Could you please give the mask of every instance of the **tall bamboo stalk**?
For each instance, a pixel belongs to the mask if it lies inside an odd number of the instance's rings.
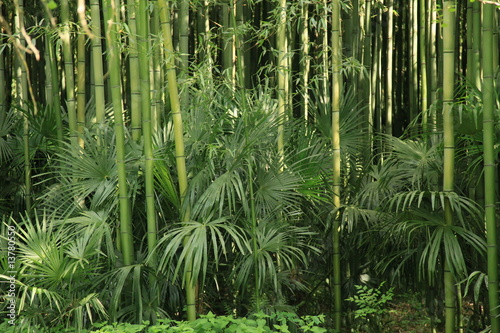
[[[287,105],[288,97],[287,84],[289,71],[287,59],[287,51],[288,45],[286,27],[287,17],[286,8],[287,4],[286,0],[279,0],[278,7],[278,25],[277,38],[278,60],[277,68],[278,84],[278,117],[280,122],[278,126],[278,136],[277,140],[280,165],[284,159],[284,126],[283,122],[287,113],[288,103]]]
[[[332,188],[333,192],[333,203],[334,209],[339,209],[341,205],[341,163],[340,140],[340,110],[342,91],[342,77],[341,73],[342,61],[342,49],[340,4],[340,0],[333,0],[332,3],[332,110],[332,140],[333,162]],[[334,299],[334,328],[340,332],[341,322],[342,301],[341,268],[340,237],[340,217],[338,211],[334,219],[332,231],[333,235],[333,277]]]
[[[96,121],[99,124],[104,122],[105,116],[105,97],[104,76],[102,56],[103,52],[101,39],[102,41],[101,24],[100,26],[101,18],[99,0],[90,0],[91,16],[92,20],[91,23],[91,27],[93,35],[92,40],[92,72],[94,83],[94,91],[93,93],[95,101]]]
[[[68,117],[70,141],[75,145],[77,142],[77,121],[75,101],[75,83],[74,74],[73,55],[71,45],[70,13],[68,0],[62,0],[60,6],[61,22],[62,26],[59,33],[62,44],[63,57],[64,63],[65,84],[66,92],[66,106]]]
[[[302,95],[303,99],[301,105],[302,113],[307,127],[307,122],[309,119],[309,105],[310,101],[309,90],[309,77],[310,73],[311,63],[309,52],[310,48],[309,27],[309,4],[305,1],[301,1],[301,17],[302,21],[301,30],[300,69],[301,67]]]
[[[181,208],[181,219],[184,223],[190,220],[190,210],[185,200],[188,185],[188,181],[186,167],[186,160],[184,143],[182,117],[181,108],[177,84],[177,76],[176,78],[174,51],[171,32],[170,7],[169,2],[164,0],[158,0],[159,11],[166,59],[166,67],[171,108],[171,114],[174,126],[174,135],[175,147],[176,165],[178,177]],[[188,267],[185,279],[187,316],[188,320],[196,320],[196,295],[195,288],[196,282],[192,278],[192,267]],[[192,265],[188,261],[185,265]]]
[[[21,32],[24,26],[24,0],[17,0],[16,13],[14,19],[14,34],[19,36],[19,43],[20,47],[18,45],[14,45],[16,56],[15,60],[16,102],[21,109],[27,106],[28,87],[26,67],[25,51],[19,48],[25,48],[25,41],[23,35]],[[24,164],[25,205],[26,210],[30,215],[32,211],[32,182],[31,178],[32,172],[30,154],[30,143],[29,145],[30,127],[27,115],[24,120],[23,129],[23,142]]]
[[[494,84],[494,80],[495,70],[493,56],[493,46],[495,43],[493,36],[495,7],[490,4],[483,4],[483,33],[482,56],[483,80],[482,88],[483,100],[483,133],[484,155],[484,179],[485,217],[487,244],[488,297],[491,327],[491,332],[500,332],[500,318],[498,276],[498,248],[496,216],[496,192],[495,169],[496,165],[495,161],[496,155],[494,150],[495,140],[495,117],[494,113],[496,104]]]
[[[473,77],[473,73],[472,69],[473,65],[473,52],[472,48],[473,42],[473,2],[467,2],[466,25],[466,42],[467,48],[466,59],[467,57],[466,77],[468,82],[472,82]]]
[[[107,47],[109,52],[108,56],[109,62],[108,66],[110,74],[111,96],[114,115],[117,166],[118,172],[118,182],[120,221],[121,246],[123,257],[123,264],[127,266],[133,262],[134,250],[132,232],[131,209],[127,182],[125,147],[125,128],[123,116],[123,112],[121,86],[121,61],[118,46],[119,38],[117,30],[120,22],[119,0],[108,0],[109,10],[107,20],[108,24],[106,33]]]
[[[153,132],[155,132],[162,123],[162,115],[163,105],[162,101],[163,89],[163,74],[161,56],[161,47],[153,43],[153,64],[154,70],[152,90],[152,124]],[[160,23],[159,19],[158,6],[157,1],[154,0],[153,17],[150,23],[150,32],[151,36],[156,36],[160,35]]]
[[[418,88],[419,84],[418,79],[418,8],[417,0],[409,0],[409,12],[410,16],[409,35],[410,38],[409,43],[410,48],[409,52],[410,56],[408,59],[409,63],[408,66],[410,74],[410,80],[408,80],[409,86],[409,102],[410,120],[415,119],[419,106],[418,99],[419,101]]]
[[[179,63],[180,77],[186,80],[188,75],[189,59],[189,24],[190,20],[189,5],[189,0],[179,0],[179,7],[178,19],[179,25],[178,24],[179,39]],[[189,89],[185,88],[187,89],[182,90],[180,95],[181,99],[181,106],[186,107],[189,103]]]
[[[430,0],[430,4],[429,8],[430,12],[430,28],[428,42],[430,65],[429,63],[430,90],[431,88],[430,99],[430,105],[434,105],[434,106],[430,111],[430,118],[431,132],[434,133],[437,131],[437,113],[435,107],[435,102],[439,99],[438,93],[439,79],[438,69],[437,52],[437,41],[438,37],[437,30],[437,17],[436,0]]]
[[[360,72],[361,79],[359,96],[362,98],[363,104],[367,106],[365,119],[362,123],[363,127],[367,128],[367,134],[371,137],[373,124],[373,104],[371,91],[372,83],[371,85],[372,65],[372,37],[373,35],[371,26],[372,4],[372,0],[365,0],[364,23],[363,48],[362,57],[362,61],[367,73]]]
[[[451,194],[454,190],[454,157],[455,153],[453,105],[454,101],[455,65],[455,6],[456,4],[454,0],[448,0],[443,2],[443,104],[443,138],[444,144],[443,191],[447,194]],[[448,261],[444,258],[444,278],[445,300],[445,333],[451,333],[455,332],[456,320],[456,289],[454,276],[450,270]],[[448,227],[453,225],[453,214],[450,202],[446,197],[444,209],[445,217],[445,223]]]
[[[389,135],[392,135],[393,103],[393,59],[394,51],[393,53],[394,43],[393,33],[394,23],[394,5],[393,0],[387,0],[387,12],[388,10],[387,19],[387,50],[386,54],[387,58],[386,73],[386,80],[385,91],[386,95],[385,106],[386,111],[385,118],[385,125],[384,132]]]
[[[149,23],[147,9],[147,0],[139,0],[137,28],[138,38],[138,48],[140,88],[140,97],[142,113],[142,125],[144,152],[145,161],[144,168],[146,207],[147,231],[147,243],[148,253],[153,253],[157,243],[157,229],[154,182],[153,167],[154,160],[153,151],[153,135],[150,88],[151,84],[150,79],[150,70],[148,32]],[[149,278],[152,290],[154,290],[155,277],[151,274]],[[158,303],[158,296],[156,293],[152,302],[154,308]]]
[[[85,43],[86,39],[85,34],[80,32],[77,38],[77,104],[77,130],[79,134],[78,140],[78,144],[83,147],[83,139],[81,135],[84,133],[85,123],[86,94],[86,56]]]
[[[428,99],[427,60],[426,17],[426,0],[419,0],[419,15],[418,13],[419,21],[418,23],[419,27],[419,34],[418,38],[419,46],[420,70],[420,109],[422,113],[422,131],[425,137],[427,137],[428,127]]]
[[[140,67],[139,63],[138,46],[137,10],[138,10],[137,4],[137,0],[128,0],[127,12],[128,14],[128,24],[130,32],[129,39],[129,74],[131,79],[129,80],[130,88],[130,109],[129,107],[131,122],[131,127],[130,129],[133,140],[138,141],[141,136],[141,116],[142,111],[141,96],[142,98],[141,89],[141,80],[135,79],[141,76],[140,70],[145,69]]]
[[[477,88],[481,87],[481,79],[482,75],[481,70],[481,56],[480,51],[482,43],[481,38],[481,3],[478,1],[473,2],[472,25],[472,29],[473,33],[472,42],[472,56],[473,58],[471,70],[472,82]]]
[[[139,22],[137,31],[138,33],[138,52],[140,68],[140,84],[143,134],[145,162],[145,189],[146,197],[147,231],[148,252],[152,253],[157,241],[156,213],[155,208],[153,174],[153,142],[152,121],[150,97],[150,86],[148,48],[148,28],[147,30],[148,22],[147,15],[146,0],[139,0]]]
[[[7,96],[6,85],[5,64],[5,60],[6,48],[2,48],[4,49],[0,49],[0,117],[4,116],[7,110]]]

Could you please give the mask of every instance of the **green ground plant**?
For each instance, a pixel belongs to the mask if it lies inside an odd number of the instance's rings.
[[[206,315],[202,315],[194,321],[180,321],[169,319],[164,319],[158,320],[158,324],[152,325],[148,322],[141,324],[119,323],[96,323],[93,330],[81,330],[70,328],[57,327],[49,329],[43,329],[38,326],[32,329],[38,333],[140,333],[164,333],[185,332],[208,333],[265,333],[270,332],[293,333],[309,332],[318,333],[322,333],[328,331],[323,327],[324,321],[324,316],[304,316],[300,317],[294,313],[279,312],[270,316],[262,313],[258,313],[249,317],[235,318],[231,316],[217,316],[212,313]],[[1,331],[7,333],[14,333],[16,327],[11,325],[7,321],[0,325]]]
[[[377,287],[371,287],[367,285],[356,285],[355,287],[357,290],[356,295],[348,298],[347,301],[352,302],[356,305],[356,308],[354,314],[356,325],[359,329],[375,333],[384,332],[384,328],[388,322],[389,302],[393,299],[394,293],[394,288],[392,287],[387,290],[384,290],[385,281],[383,282]]]

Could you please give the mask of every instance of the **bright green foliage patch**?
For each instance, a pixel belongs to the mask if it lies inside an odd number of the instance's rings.
[[[184,332],[213,333],[256,333],[279,332],[285,333],[290,332],[305,332],[322,333],[327,331],[322,326],[324,322],[324,316],[306,316],[300,317],[292,313],[281,312],[270,315],[259,313],[254,315],[250,318],[234,318],[230,316],[217,316],[211,313],[205,315],[201,315],[196,321],[179,321],[168,319],[158,320],[158,324],[150,325],[148,321],[141,324],[117,323],[109,324],[105,322],[94,325],[95,329],[91,331],[83,330],[78,333],[165,333]],[[47,330],[36,328],[36,333],[77,333],[72,329],[59,329],[55,328]],[[8,322],[4,322],[0,327],[0,331],[7,333],[15,332],[15,326],[8,325]]]
[[[386,291],[383,291],[384,281],[376,288],[371,288],[366,285],[357,285],[355,286],[357,290],[356,295],[346,300],[355,303],[356,309],[354,312],[354,316],[360,327],[366,326],[370,332],[381,332],[383,327],[385,326],[385,322],[388,312],[388,306],[394,295],[393,291],[394,287]]]

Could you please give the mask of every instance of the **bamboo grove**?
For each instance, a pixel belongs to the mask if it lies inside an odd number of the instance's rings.
[[[17,230],[16,273],[18,324],[25,328],[60,325],[83,328],[101,320],[139,322],[166,317],[191,320],[204,313],[247,315],[251,313],[287,311],[302,314],[327,314],[327,325],[336,332],[357,328],[353,304],[346,301],[360,284],[393,286],[400,294],[410,289],[421,297],[433,329],[446,332],[490,330],[499,333],[498,251],[500,124],[498,45],[499,3],[494,1],[440,0],[173,0],[4,0],[0,2],[0,172],[1,250],[2,280],[8,280],[7,230]]]

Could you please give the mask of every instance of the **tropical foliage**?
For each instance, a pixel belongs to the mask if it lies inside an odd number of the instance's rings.
[[[8,324],[24,331],[50,329],[142,330],[151,322],[150,330],[231,330],[248,326],[249,331],[324,331],[320,324],[335,331],[370,329],[384,331],[386,308],[393,296],[410,289],[421,297],[432,327],[439,330],[499,331],[498,274],[498,187],[500,120],[498,89],[498,3],[491,1],[414,0],[397,2],[378,0],[289,1],[283,0],[188,1],[146,0],[42,0],[29,3],[18,0],[0,2],[0,194],[1,234],[0,279],[10,287],[0,295]],[[473,307],[472,314],[464,311],[465,305]]]

